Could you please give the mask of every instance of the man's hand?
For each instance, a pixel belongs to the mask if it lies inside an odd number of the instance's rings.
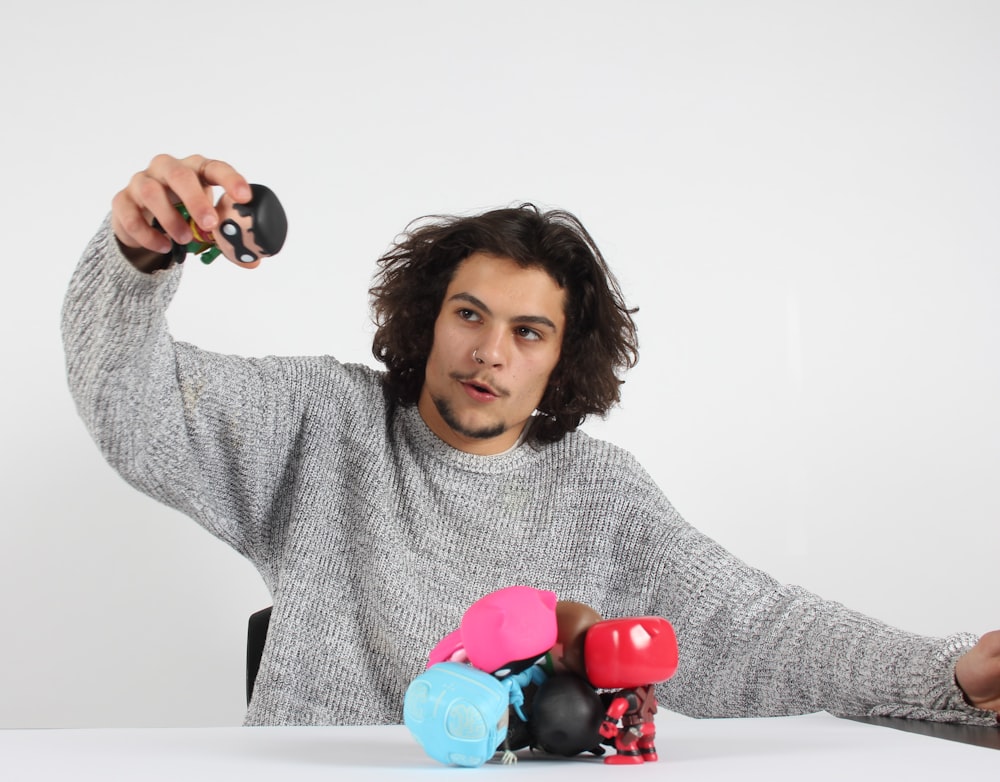
[[[980,709],[991,710],[1000,713],[1000,629],[984,635],[974,647],[957,661],[955,668],[955,678],[970,704]]]
[[[171,240],[183,245],[194,240],[187,222],[176,209],[175,204],[182,203],[199,228],[206,233],[210,233],[219,225],[211,186],[220,186],[236,203],[246,203],[253,197],[247,180],[227,163],[197,155],[179,159],[166,155],[157,155],[146,169],[135,174],[125,188],[112,199],[112,229],[132,261],[142,268],[140,258],[172,252]],[[165,234],[152,226],[154,219],[161,226]]]

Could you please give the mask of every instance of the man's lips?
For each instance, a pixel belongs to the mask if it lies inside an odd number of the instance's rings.
[[[466,378],[458,377],[457,379],[461,384],[469,395],[476,399],[496,399],[504,394],[487,382],[476,378]]]

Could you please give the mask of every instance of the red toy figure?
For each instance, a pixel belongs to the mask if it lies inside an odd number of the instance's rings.
[[[610,764],[638,764],[656,761],[654,716],[657,711],[654,683],[669,679],[676,671],[678,663],[678,648],[674,630],[668,621],[659,617],[639,617],[605,620],[594,624],[586,632],[584,650],[587,678],[595,688],[619,690],[612,694],[600,732],[604,738],[614,740],[617,753],[604,759]]]

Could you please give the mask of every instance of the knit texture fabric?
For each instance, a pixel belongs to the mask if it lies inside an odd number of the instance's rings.
[[[405,689],[439,639],[457,626],[464,609],[488,591],[521,583],[590,605],[606,617],[659,615],[673,623],[681,647],[678,673],[657,689],[663,708],[703,717],[783,715],[825,710],[844,715],[883,714],[995,725],[995,715],[968,707],[953,679],[954,661],[977,640],[968,634],[937,640],[899,631],[755,570],[685,523],[632,455],[578,431],[556,443],[485,457],[459,452],[437,439],[413,407],[395,408],[384,400],[379,372],[324,356],[245,358],[208,352],[171,339],[164,314],[183,273],[180,265],[151,275],[139,272],[123,257],[106,221],[74,273],[64,306],[63,327],[69,383],[81,416],[108,462],[134,487],[184,513],[255,563],[275,601],[267,642],[246,722],[251,725],[399,723]]]

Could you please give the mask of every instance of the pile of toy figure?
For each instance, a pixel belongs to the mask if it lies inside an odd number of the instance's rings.
[[[670,622],[659,617],[604,619],[586,604],[558,600],[554,593],[518,585],[487,594],[467,609],[458,628],[440,641],[430,653],[427,670],[412,680],[404,698],[404,722],[429,756],[445,764],[477,767],[501,752],[504,763],[515,759],[514,750],[529,748],[567,757],[586,752],[604,756],[604,745],[615,747],[615,753],[604,758],[605,763],[632,764],[655,761],[655,683],[669,679],[678,668],[677,640]]]

